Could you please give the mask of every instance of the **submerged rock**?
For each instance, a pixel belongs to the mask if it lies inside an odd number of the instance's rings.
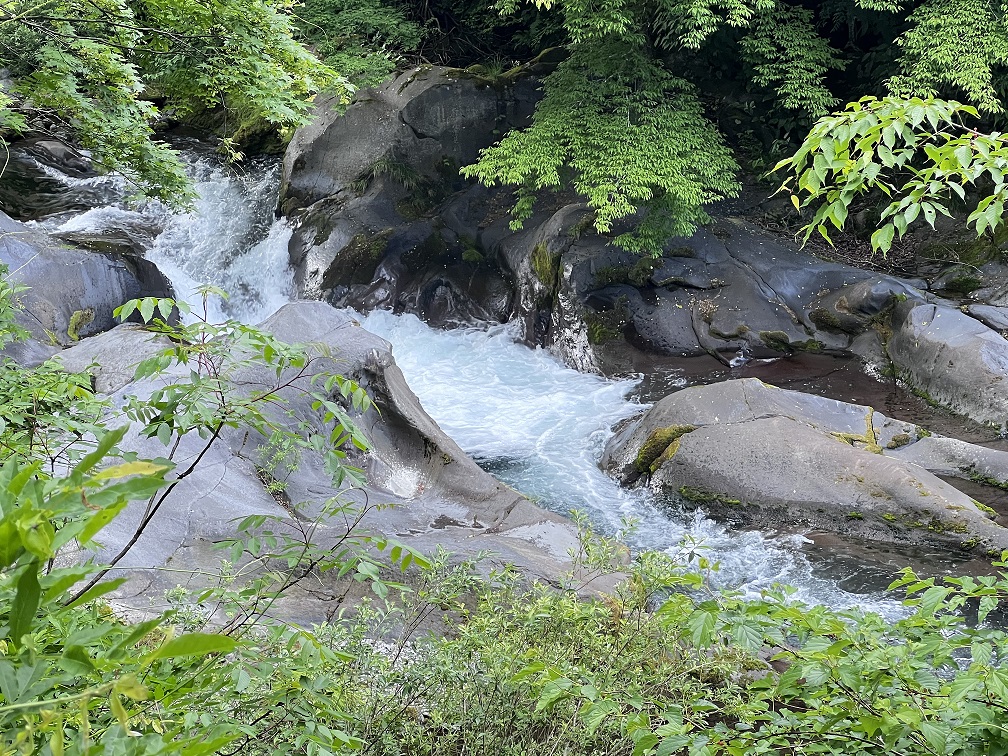
[[[914,426],[884,417],[871,408],[777,388],[752,378],[681,390],[660,401],[641,417],[619,430],[606,446],[602,465],[626,485],[647,485],[669,501],[690,508],[701,507],[713,517],[737,526],[768,529],[799,528],[822,530],[893,543],[928,544],[984,553],[998,553],[1008,547],[1008,530],[992,522],[986,509],[926,469],[948,474],[951,467],[964,477],[996,470],[1008,477],[1008,455],[967,444],[943,444]]]
[[[540,509],[478,467],[427,415],[397,368],[388,343],[362,328],[347,315],[317,301],[288,304],[260,326],[285,341],[321,343],[330,356],[316,356],[308,372],[281,391],[291,411],[273,417],[283,425],[306,422],[320,428],[321,418],[306,393],[313,375],[337,372],[364,385],[378,408],[354,418],[371,442],[371,450],[352,461],[368,471],[367,488],[334,487],[318,456],[305,451],[294,469],[270,471],[262,456],[267,440],[243,428],[225,429],[218,441],[165,501],[157,515],[120,565],[131,569],[131,582],[119,592],[120,601],[140,607],[188,577],[157,568],[215,573],[223,554],[213,548],[214,541],[235,536],[235,521],[255,513],[278,517],[281,523],[294,523],[293,504],[303,503],[296,517],[314,517],[333,496],[368,511],[358,530],[392,537],[430,554],[442,545],[461,559],[491,551],[487,564],[512,563],[530,576],[556,582],[571,566],[568,551],[577,544],[577,529],[566,519]],[[139,329],[121,328],[96,340],[85,340],[73,350],[78,365],[87,361],[89,348],[103,360],[95,369],[98,384],[112,387],[138,355],[151,348],[151,335]],[[324,577],[314,596],[298,595],[284,608],[284,615],[298,622],[321,621],[337,609],[345,588]],[[130,539],[145,507],[138,502],[125,510],[102,534],[104,548],[98,559],[111,557]],[[247,392],[276,386],[276,372],[255,367],[232,376],[232,383]],[[118,406],[129,395],[147,396],[165,381],[161,377],[123,385],[111,397]],[[141,438],[134,428],[121,445],[154,458],[167,452],[156,439]],[[346,532],[342,517],[319,526],[315,536],[318,545],[334,543]],[[182,466],[199,455],[205,444],[200,438],[184,436],[175,457]],[[124,346],[117,359],[105,348],[111,339]],[[269,487],[273,475],[282,480],[282,493]]]
[[[80,212],[104,204],[108,199],[108,185],[93,168],[89,155],[86,151],[74,149],[60,140],[42,137],[19,140],[10,145],[0,180],[0,211],[20,220],[33,220],[57,214]]]

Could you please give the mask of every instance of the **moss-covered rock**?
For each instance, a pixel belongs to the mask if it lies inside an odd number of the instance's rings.
[[[369,283],[373,278],[377,265],[385,252],[391,229],[387,229],[378,233],[370,233],[362,232],[355,235],[340,252],[333,264],[327,269],[322,282],[323,288],[329,288],[341,284]]]
[[[560,256],[550,251],[546,244],[541,243],[534,246],[530,256],[530,264],[533,272],[541,284],[551,291],[554,291],[557,285],[560,263]]]
[[[639,472],[646,472],[655,470],[655,463],[659,461],[670,446],[675,443],[684,435],[697,429],[692,425],[675,425],[667,427],[659,428],[651,433],[640,448],[635,461],[635,466]]]

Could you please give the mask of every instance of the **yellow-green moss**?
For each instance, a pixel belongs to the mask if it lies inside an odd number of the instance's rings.
[[[956,522],[945,523],[933,518],[927,525],[927,529],[932,532],[939,533],[945,533],[964,534],[969,531],[965,523]]]
[[[616,284],[624,284],[629,282],[629,272],[626,267],[616,266],[604,266],[595,271],[594,278],[596,286],[601,287]]]
[[[357,233],[340,252],[338,257],[323,280],[323,288],[330,288],[337,284],[370,283],[378,263],[384,254],[392,229],[387,229],[377,234]]]
[[[877,434],[875,433],[873,421],[874,409],[869,406],[865,419],[866,430],[864,434],[856,434],[841,432],[835,432],[831,434],[839,440],[852,446],[856,443],[863,443],[866,450],[877,454],[882,454],[882,448],[878,443]]]
[[[95,318],[95,310],[91,307],[86,309],[74,311],[70,317],[68,325],[67,334],[68,338],[73,341],[79,341],[80,337],[80,330],[91,324]]]
[[[997,516],[997,512],[992,508],[985,504],[977,500],[973,499],[972,501],[978,510],[982,512],[989,517],[993,518]]]
[[[560,262],[560,256],[551,252],[545,243],[539,243],[534,247],[530,256],[530,264],[533,272],[538,280],[551,291],[556,289]]]
[[[828,330],[839,331],[843,330],[839,318],[832,312],[823,308],[817,308],[809,313],[809,320],[815,325],[820,328]]]
[[[677,450],[680,437],[696,429],[694,425],[675,425],[654,430],[649,436],[639,450],[635,462],[636,469],[641,473],[657,469],[655,463],[661,458],[671,445],[675,443]]]
[[[690,501],[697,503],[709,503],[716,502],[727,505],[734,506],[739,506],[742,504],[741,500],[729,497],[723,494],[707,491],[703,489],[687,486],[682,486],[679,490],[679,495]]]
[[[893,436],[892,438],[886,446],[889,449],[896,449],[909,444],[912,439],[910,435],[905,433],[901,433]]]
[[[990,476],[986,476],[969,469],[966,473],[971,481],[988,486],[998,488],[1004,490],[1008,490],[1008,481],[1001,480]]]
[[[791,345],[790,340],[787,334],[781,331],[760,331],[758,335],[761,341],[769,348],[784,352],[791,351]]]
[[[650,256],[646,256],[641,258],[630,270],[628,274],[628,279],[631,284],[639,288],[647,284],[654,271],[659,266],[660,261]]]

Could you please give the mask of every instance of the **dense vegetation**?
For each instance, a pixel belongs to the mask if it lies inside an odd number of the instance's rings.
[[[334,374],[307,381],[305,369],[327,355],[281,343],[256,329],[195,313],[189,326],[169,323],[175,303],[150,299],[126,304],[172,344],[137,367],[137,377],[163,376],[163,387],[116,410],[91,392],[89,377],[67,373],[51,362],[30,370],[5,361],[0,371],[0,754],[332,754],[600,753],[668,756],[679,753],[1008,754],[1006,641],[999,605],[1008,595],[1008,571],[989,578],[920,579],[908,570],[893,586],[908,595],[902,619],[802,606],[780,588],[750,599],[711,588],[712,564],[656,554],[637,554],[627,566],[619,547],[584,528],[576,574],[625,573],[614,593],[582,601],[577,580],[546,589],[508,571],[477,577],[480,565],[427,556],[355,528],[364,513],[335,498],[293,530],[261,517],[236,524],[236,538],[222,545],[221,569],[200,592],[171,591],[172,610],[137,624],[125,623],[103,599],[118,585],[106,566],[56,558],[92,545],[130,503],[144,507],[138,537],[191,468],[174,460],[178,439],[198,437],[208,450],[226,428],[245,428],[261,437],[265,456],[286,465],[301,450],[320,455],[336,483],[361,475],[346,463],[345,449],[367,447],[350,416],[370,405],[360,387]],[[99,166],[125,174],[142,192],[183,203],[190,189],[176,156],[154,134],[162,122],[215,117],[227,152],[264,124],[286,131],[304,122],[316,91],[374,84],[399,65],[424,60],[500,71],[557,45],[567,53],[547,79],[534,122],[488,149],[468,174],[517,188],[516,223],[526,219],[540,193],[573,186],[596,209],[596,226],[633,249],[654,249],[669,233],[686,233],[705,219],[704,204],[739,191],[739,174],[783,157],[797,204],[816,207],[808,231],[844,227],[852,203],[885,198],[873,244],[884,251],[912,223],[962,211],[980,233],[998,227],[1007,198],[1008,154],[999,135],[1008,48],[1005,8],[983,0],[837,0],[807,4],[774,0],[503,1],[494,9],[466,1],[309,0],[304,7],[264,0],[13,0],[0,6],[1,64],[9,73],[0,102],[3,133],[50,133],[90,148]],[[333,625],[298,629],[267,620],[270,607],[302,579],[324,571],[370,585],[376,598]],[[309,395],[324,425],[293,423],[276,396],[282,388]],[[249,368],[275,372],[275,387],[253,395],[236,388],[230,377]],[[16,290],[0,284],[0,345],[20,337],[12,311]],[[128,432],[162,442],[165,454],[146,460],[129,451]],[[346,523],[336,542],[322,548],[311,537],[322,520]],[[441,633],[426,637],[417,631],[437,618]]]
[[[273,0],[231,0],[209,4],[154,0],[12,0],[0,9],[0,62],[10,77],[0,103],[0,124],[7,133],[29,130],[72,138],[93,151],[99,165],[123,172],[149,193],[175,202],[184,201],[188,184],[173,153],[151,131],[166,118],[215,123],[233,156],[247,137],[266,126],[287,130],[305,121],[315,91],[375,84],[396,67],[425,61],[501,71],[555,45],[567,56],[544,80],[543,98],[529,127],[505,135],[466,174],[516,188],[515,225],[528,218],[537,195],[563,188],[575,188],[596,211],[595,226],[629,248],[655,250],[669,234],[687,233],[705,220],[705,204],[739,193],[741,173],[764,170],[797,149],[816,120],[852,101],[845,113],[819,122],[799,156],[781,166],[792,170],[797,203],[817,209],[810,228],[843,227],[852,201],[887,210],[873,243],[884,251],[905,226],[945,212],[968,214],[981,232],[999,224],[1004,197],[1002,141],[999,135],[1008,51],[1008,9],[993,0],[833,0],[813,4],[789,0],[613,0],[596,4],[573,0],[502,0],[493,7],[471,0],[308,0],[303,7]]]

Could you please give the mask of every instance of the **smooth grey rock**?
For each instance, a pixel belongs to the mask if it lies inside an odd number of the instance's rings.
[[[92,375],[94,390],[99,393],[110,394],[133,382],[136,366],[142,361],[158,354],[171,346],[171,342],[165,337],[156,335],[137,324],[125,323],[105,332],[85,339],[71,347],[58,353],[57,358],[66,370],[73,372],[88,372]]]
[[[7,266],[11,283],[26,285],[30,288],[18,296],[23,308],[17,318],[35,341],[43,345],[72,345],[76,339],[108,330],[116,324],[112,314],[114,309],[128,300],[148,296],[172,296],[171,286],[154,264],[140,258],[86,251],[57,246],[44,235],[0,213],[0,264]]]
[[[924,302],[922,292],[906,283],[888,276],[875,276],[831,291],[816,298],[809,308],[808,320],[822,330],[858,335],[864,332],[874,320],[900,301]]]
[[[910,384],[933,400],[977,421],[1003,428],[1008,420],[1008,340],[984,324],[955,308],[938,304],[923,304],[907,301],[894,308],[891,319],[892,334],[887,345],[887,352],[899,375]]]
[[[889,542],[933,544],[948,548],[988,551],[1008,548],[1008,530],[991,522],[973,500],[910,460],[913,448],[925,440],[914,426],[887,418],[865,407],[772,387],[752,378],[681,390],[656,403],[642,418],[621,428],[608,443],[601,464],[628,485],[645,483],[675,503],[704,507],[712,516],[739,525],[765,528],[808,527]],[[660,429],[677,427],[684,433],[670,444],[660,441]]]
[[[976,318],[990,328],[1000,332],[1008,331],[1008,307],[1003,306],[981,305],[974,304],[967,307],[968,314]]]
[[[536,82],[526,75],[502,87],[457,70],[426,66],[406,73],[378,88],[361,93],[345,113],[323,98],[315,122],[296,132],[284,160],[281,208],[295,223],[289,254],[299,295],[365,311],[379,307],[414,313],[435,325],[507,320],[511,313],[511,289],[493,257],[479,242],[480,231],[492,214],[505,215],[498,206],[505,190],[491,190],[461,178],[459,168],[476,160],[479,150],[492,144],[503,130],[527,123],[538,94]]]
[[[907,461],[922,467],[937,475],[949,476],[999,485],[1008,485],[1008,451],[992,449],[956,439],[934,435],[920,438],[914,442],[885,452],[889,456]]]
[[[426,414],[395,364],[388,343],[360,327],[351,317],[319,301],[287,304],[260,326],[285,341],[324,344],[324,351],[316,354],[308,372],[282,391],[291,414],[275,413],[277,423],[306,422],[321,429],[321,420],[306,392],[312,375],[336,371],[364,385],[378,407],[355,419],[372,444],[369,452],[352,460],[368,471],[367,488],[335,487],[316,456],[304,452],[296,469],[285,475],[284,501],[302,504],[301,516],[312,517],[335,495],[366,510],[359,531],[390,536],[428,553],[443,545],[462,559],[487,551],[494,554],[483,568],[511,561],[530,576],[556,582],[572,566],[567,551],[577,542],[576,528],[564,518],[540,509],[478,467]],[[290,507],[270,494],[261,478],[259,448],[266,440],[244,428],[225,429],[217,443],[202,457],[205,442],[196,437],[183,437],[174,458],[180,469],[198,460],[193,473],[180,482],[120,565],[131,569],[131,582],[118,593],[120,600],[137,606],[178,583],[185,583],[194,569],[213,573],[222,555],[211,548],[212,542],[234,536],[235,520],[257,513],[279,518],[279,527],[292,526]],[[283,615],[299,622],[321,621],[346,589],[325,580],[314,597],[307,594],[288,602]],[[97,557],[108,558],[129,542],[144,511],[144,503],[134,503],[101,534],[104,547]],[[102,337],[106,343],[119,338],[124,346],[118,365],[110,353],[103,368],[109,376],[125,373],[130,355],[146,347],[146,333],[124,327]],[[233,384],[249,392],[275,387],[276,372],[258,368],[241,371],[231,377]],[[155,439],[141,438],[134,427],[120,445],[148,457],[164,456],[168,451]],[[129,395],[145,396],[166,382],[165,376],[124,385],[111,396],[117,406]],[[341,517],[321,524],[315,535],[318,544],[334,544],[346,533]],[[89,342],[101,351],[103,341],[83,340],[73,358],[85,361]]]
[[[441,161],[447,161],[454,172],[475,160],[479,150],[493,142],[493,130],[527,122],[539,96],[536,83],[528,77],[520,78],[510,86],[495,88],[488,82],[456,69],[426,66],[408,70],[380,87],[360,92],[346,111],[332,98],[319,98],[312,121],[296,131],[284,156],[280,203],[286,212],[341,193],[383,159],[401,162],[421,174],[431,174]]]

